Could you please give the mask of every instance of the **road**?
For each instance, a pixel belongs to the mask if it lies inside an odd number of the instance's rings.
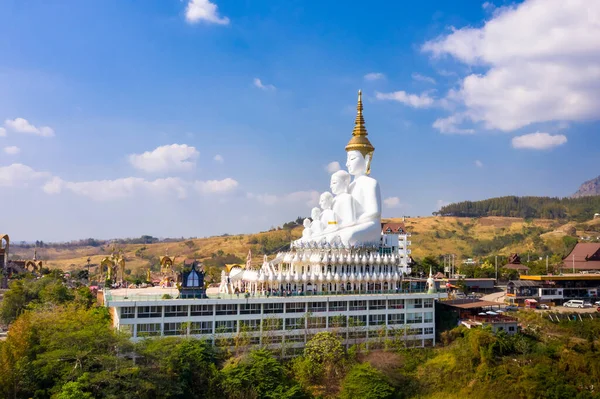
[[[485,301],[496,302],[498,302],[503,303],[505,298],[506,292],[504,291],[499,291],[501,292],[497,292],[483,296],[481,299]]]

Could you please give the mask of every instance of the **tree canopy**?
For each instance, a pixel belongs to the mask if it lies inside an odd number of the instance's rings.
[[[567,219],[579,221],[591,220],[600,207],[600,196],[591,196],[578,198],[528,197],[506,196],[477,201],[464,201],[443,206],[439,211],[432,213],[435,215],[465,217],[500,216],[509,217],[560,219]]]

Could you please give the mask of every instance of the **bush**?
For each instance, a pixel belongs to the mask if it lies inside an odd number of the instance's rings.
[[[352,399],[356,398],[367,399],[383,399],[392,398],[395,392],[394,388],[383,374],[368,363],[362,363],[354,366],[346,376],[342,384],[342,389],[340,395],[340,399]]]

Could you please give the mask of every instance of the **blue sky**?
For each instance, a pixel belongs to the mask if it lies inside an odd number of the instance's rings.
[[[352,133],[357,90],[362,88],[368,134],[376,149],[372,174],[381,183],[385,216],[429,215],[443,203],[508,195],[570,196],[583,181],[599,175],[600,35],[600,3],[587,1],[535,0],[514,3],[470,1],[363,2],[202,0],[147,0],[34,1],[0,0],[0,201],[4,209],[0,229],[14,240],[62,241],[87,237],[110,238],[149,234],[162,237],[198,236],[259,231],[308,214],[319,193],[329,188],[328,164],[345,162],[344,147]]]

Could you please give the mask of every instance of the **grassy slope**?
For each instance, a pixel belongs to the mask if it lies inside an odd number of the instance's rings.
[[[577,234],[581,235],[600,230],[600,219],[580,224],[570,223],[563,225],[556,220],[536,219],[528,222],[521,218],[497,217],[471,218],[443,217],[424,217],[422,218],[407,218],[405,222],[408,231],[412,233],[412,256],[418,258],[428,255],[437,255],[447,253],[454,253],[459,257],[471,255],[471,239],[483,240],[491,239],[495,236],[522,232],[524,228],[536,226],[543,229],[542,238],[548,246],[560,242],[569,226],[578,227]],[[242,235],[222,237],[213,237],[164,243],[162,242],[148,245],[132,244],[118,246],[124,250],[128,268],[135,270],[149,267],[148,256],[160,257],[166,253],[177,256],[176,264],[187,258],[206,259],[219,250],[245,259],[249,249],[257,247],[249,242],[252,237],[283,238],[289,232],[283,231],[273,231],[249,235]],[[86,263],[86,259],[90,255],[92,264],[99,264],[102,258],[110,254],[112,246],[102,247],[81,247],[73,249],[42,248],[38,250],[38,257],[45,260],[48,267],[68,270],[83,267]],[[515,252],[521,253],[534,249],[531,238],[526,238],[525,242],[503,248],[499,253],[506,255]],[[11,252],[22,258],[31,258],[33,251],[13,247]],[[301,228],[296,228],[291,234],[295,238],[301,234]],[[136,252],[144,247],[144,258],[136,256]],[[254,256],[254,262],[258,263],[262,262],[261,256]],[[391,221],[401,221],[401,219],[385,219]]]

